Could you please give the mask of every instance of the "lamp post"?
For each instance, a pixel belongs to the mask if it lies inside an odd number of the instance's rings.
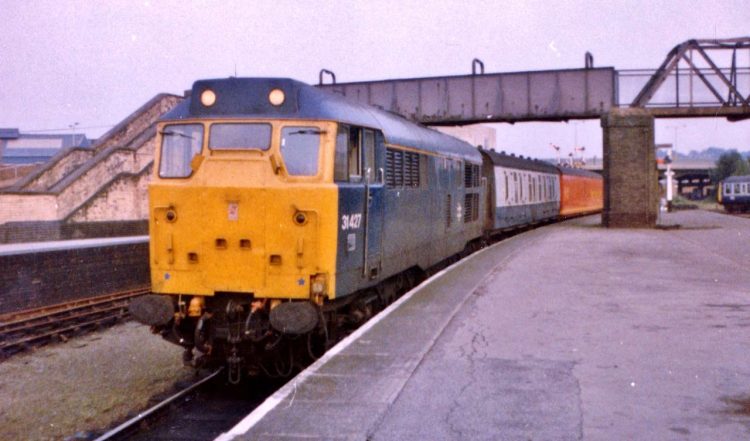
[[[79,122],[74,122],[68,126],[71,130],[72,134],[72,138],[71,143],[72,143],[71,147],[75,147],[76,145],[76,138],[75,140],[76,132],[76,128],[79,124]]]
[[[667,211],[672,211],[673,191],[673,181],[674,173],[671,168],[671,164],[673,161],[673,152],[674,144],[657,144],[656,147],[658,149],[665,149],[665,154],[664,163],[666,167],[665,173],[666,183],[666,201]]]

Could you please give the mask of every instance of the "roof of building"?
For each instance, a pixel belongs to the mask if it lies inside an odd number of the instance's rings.
[[[87,148],[91,146],[91,142],[84,133],[70,134],[37,134],[21,133],[19,129],[3,128],[0,132],[0,162],[15,164],[21,164],[43,162],[52,157],[61,150],[73,147],[80,147]]]
[[[0,128],[0,139],[14,139],[19,137],[19,129],[15,128]]]

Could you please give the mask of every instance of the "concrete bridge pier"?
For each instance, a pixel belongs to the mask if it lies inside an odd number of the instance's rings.
[[[656,226],[659,206],[658,172],[655,157],[654,118],[643,109],[613,109],[602,117],[603,139],[604,209],[602,217],[603,226],[611,228],[652,228]]]

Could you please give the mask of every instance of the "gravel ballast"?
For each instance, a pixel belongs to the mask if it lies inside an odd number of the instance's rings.
[[[176,382],[192,378],[193,370],[182,366],[181,348],[153,335],[146,326],[129,321],[103,331],[75,338],[65,343],[50,345],[28,353],[17,355],[0,364],[0,440],[48,440],[85,438],[90,432],[100,431],[131,414],[146,407],[150,398],[170,390]]]

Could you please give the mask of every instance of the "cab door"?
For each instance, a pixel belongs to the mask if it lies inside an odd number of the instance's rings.
[[[336,296],[347,295],[368,285],[379,276],[381,270],[383,209],[384,205],[383,170],[384,157],[382,135],[370,129],[340,124],[337,134],[335,161],[335,180],[338,187],[339,199],[339,213]]]
[[[382,133],[371,130],[366,128],[363,132],[363,153],[365,196],[364,218],[365,226],[365,249],[363,267],[363,277],[367,279],[374,279],[379,276],[381,267],[382,247],[382,232],[384,216],[384,141]]]

